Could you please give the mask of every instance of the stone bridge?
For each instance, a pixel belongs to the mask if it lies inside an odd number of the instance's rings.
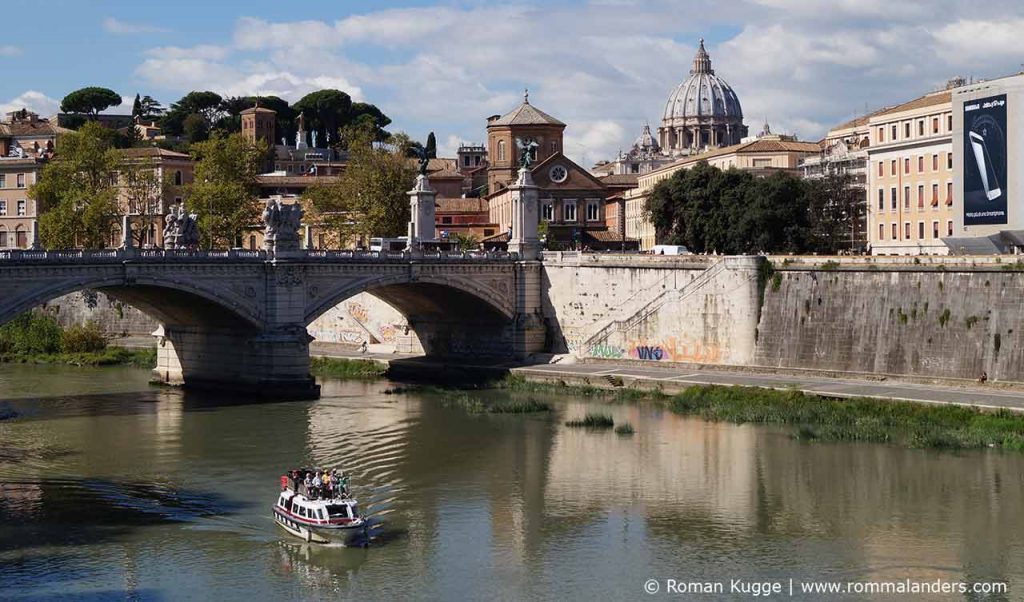
[[[497,253],[301,251],[273,256],[261,251],[125,250],[93,251],[0,251],[0,323],[62,295],[86,289],[99,291],[142,310],[160,322],[156,378],[164,383],[299,397],[315,397],[319,390],[310,374],[307,325],[334,305],[360,292],[370,292],[404,313],[428,355],[472,355],[520,357],[543,348],[545,335],[540,293],[541,265],[539,261],[520,261],[517,254]]]

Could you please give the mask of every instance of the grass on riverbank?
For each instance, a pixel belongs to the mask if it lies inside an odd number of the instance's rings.
[[[532,398],[528,398],[524,400],[511,400],[492,403],[486,403],[478,397],[465,392],[455,392],[447,391],[442,402],[442,407],[462,410],[472,414],[481,414],[485,413],[498,414],[522,414],[548,412],[552,409],[550,405]]]
[[[319,376],[342,379],[374,379],[384,377],[387,371],[387,365],[369,360],[357,360],[341,358],[319,357],[312,357],[310,364],[311,374]]]
[[[0,363],[55,364],[61,364],[77,366],[106,366],[121,365],[152,369],[156,364],[156,349],[131,349],[115,347],[109,347],[101,351],[85,352],[68,352],[24,354],[12,353],[0,354]]]
[[[689,388],[668,400],[668,408],[675,413],[698,415],[704,419],[740,423],[782,424],[795,426],[795,438],[810,440],[891,443],[913,447],[959,449],[994,447],[1024,452],[1024,414],[1003,410],[991,412],[963,406],[939,405],[865,398],[833,399],[810,395],[797,391],[781,391],[742,387],[698,386]]]

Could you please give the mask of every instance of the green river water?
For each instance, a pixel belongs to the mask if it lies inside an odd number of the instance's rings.
[[[759,599],[750,592],[730,591],[730,581],[781,583],[785,592],[770,599],[841,600],[1024,600],[1024,454],[985,452],[954,453],[876,445],[801,443],[783,429],[715,423],[674,415],[654,405],[551,398],[553,413],[527,415],[475,415],[442,405],[440,397],[420,393],[384,395],[389,383],[324,381],[322,399],[312,402],[248,403],[149,387],[145,369],[0,365],[0,599],[277,600],[510,600]],[[353,491],[372,522],[372,544],[364,550],[306,544],[276,528],[269,514],[283,469],[301,465],[342,467],[353,475]],[[804,582],[1008,582],[1009,593],[933,595],[829,595],[800,593]],[[633,437],[567,428],[563,421],[599,409],[635,426]],[[722,594],[685,596],[665,592],[670,580],[724,583]],[[660,591],[652,596],[644,590],[651,578]]]

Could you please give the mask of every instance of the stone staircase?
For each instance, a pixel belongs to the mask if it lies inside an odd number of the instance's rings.
[[[622,319],[613,319],[584,341],[581,349],[586,350],[595,345],[606,343],[610,337],[616,334],[626,332],[638,326],[665,305],[672,302],[681,303],[701,290],[719,275],[727,269],[725,260],[721,260],[714,264],[681,288],[674,288],[663,291],[648,302],[633,311]]]

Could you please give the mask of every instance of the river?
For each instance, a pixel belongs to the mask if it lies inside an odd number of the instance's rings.
[[[664,598],[670,580],[724,583],[725,593],[697,599],[755,599],[730,590],[730,580],[796,585],[792,599],[1023,599],[1024,590],[1024,454],[987,452],[952,453],[863,444],[799,443],[783,429],[707,422],[666,412],[652,404],[551,398],[555,412],[530,415],[476,415],[442,405],[440,398],[422,393],[384,394],[390,383],[324,381],[322,398],[314,402],[247,403],[147,386],[148,371],[128,368],[83,368],[0,364],[0,599],[275,600],[620,600]],[[373,522],[373,542],[366,550],[308,545],[280,531],[269,518],[281,471],[296,465],[341,466],[353,476],[354,493]],[[799,589],[804,581],[901,582],[1009,582],[1009,594],[982,596],[804,595]],[[634,436],[567,428],[563,422],[598,409],[635,426]],[[643,593],[652,578],[660,596]]]

